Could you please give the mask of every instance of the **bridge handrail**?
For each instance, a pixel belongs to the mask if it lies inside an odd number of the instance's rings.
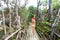
[[[21,28],[17,30],[13,33],[4,39],[4,40],[8,40],[10,38],[14,35],[21,30]]]

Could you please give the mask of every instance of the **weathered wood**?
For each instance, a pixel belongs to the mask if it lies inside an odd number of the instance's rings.
[[[17,35],[16,40],[26,40],[27,32],[25,29],[20,31],[19,31]]]
[[[36,31],[34,29],[34,34],[32,31],[32,26],[31,25],[33,24],[30,24],[29,28],[27,30],[27,39],[25,40],[41,40],[41,37],[40,39]]]
[[[58,25],[60,13],[60,8],[57,15],[56,14],[56,19],[55,19],[53,24],[52,25],[52,29],[51,36],[52,40],[53,40],[53,36],[54,36],[55,29]]]
[[[10,21],[9,25],[10,29],[10,34],[11,32],[11,16],[12,10],[10,6],[9,8],[9,20],[10,18],[9,22]],[[8,2],[10,5],[12,4],[8,1]]]
[[[5,20],[4,11],[2,9],[3,20],[4,32],[4,33],[6,37],[6,31]]]
[[[19,29],[13,33],[9,36],[4,39],[5,40],[7,40],[13,36],[18,32],[22,29],[21,28]]]
[[[51,19],[52,11],[52,0],[49,0],[49,10],[48,17],[48,21],[52,20]]]
[[[59,38],[60,36],[58,33],[54,32],[54,34],[58,36]]]

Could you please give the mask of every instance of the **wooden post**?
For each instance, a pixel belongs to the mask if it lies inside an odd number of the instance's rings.
[[[11,25],[11,16],[12,10],[10,6],[8,4],[9,12],[9,21],[10,21],[9,25],[10,29],[9,28],[10,31],[10,35],[12,31],[11,28],[12,28]],[[11,2],[8,0],[7,1],[7,3],[11,5]]]
[[[20,21],[20,17],[19,15],[17,20],[19,20],[17,22],[19,23],[17,25],[19,26],[16,28],[21,28],[20,25],[21,27]]]
[[[4,33],[6,37],[6,31],[5,20],[4,11],[3,4],[2,6],[1,4],[2,10],[3,21]]]
[[[3,19],[3,21],[4,31],[5,37],[6,35],[6,31],[5,20],[4,11],[2,11]]]
[[[18,20],[18,0],[15,0],[15,5],[16,9],[15,7],[16,14],[16,18],[17,26],[18,28],[18,23],[19,25]]]

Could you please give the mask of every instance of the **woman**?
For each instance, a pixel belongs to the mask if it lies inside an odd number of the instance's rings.
[[[35,29],[35,17],[36,16],[32,17],[32,31],[34,35]]]

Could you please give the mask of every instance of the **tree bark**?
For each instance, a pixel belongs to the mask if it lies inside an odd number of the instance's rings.
[[[37,5],[36,16],[36,27],[37,25],[38,20],[39,16],[38,18],[39,14],[39,6],[40,0],[37,0]]]
[[[48,17],[48,21],[52,20],[51,19],[52,9],[52,0],[49,0],[49,10]]]

